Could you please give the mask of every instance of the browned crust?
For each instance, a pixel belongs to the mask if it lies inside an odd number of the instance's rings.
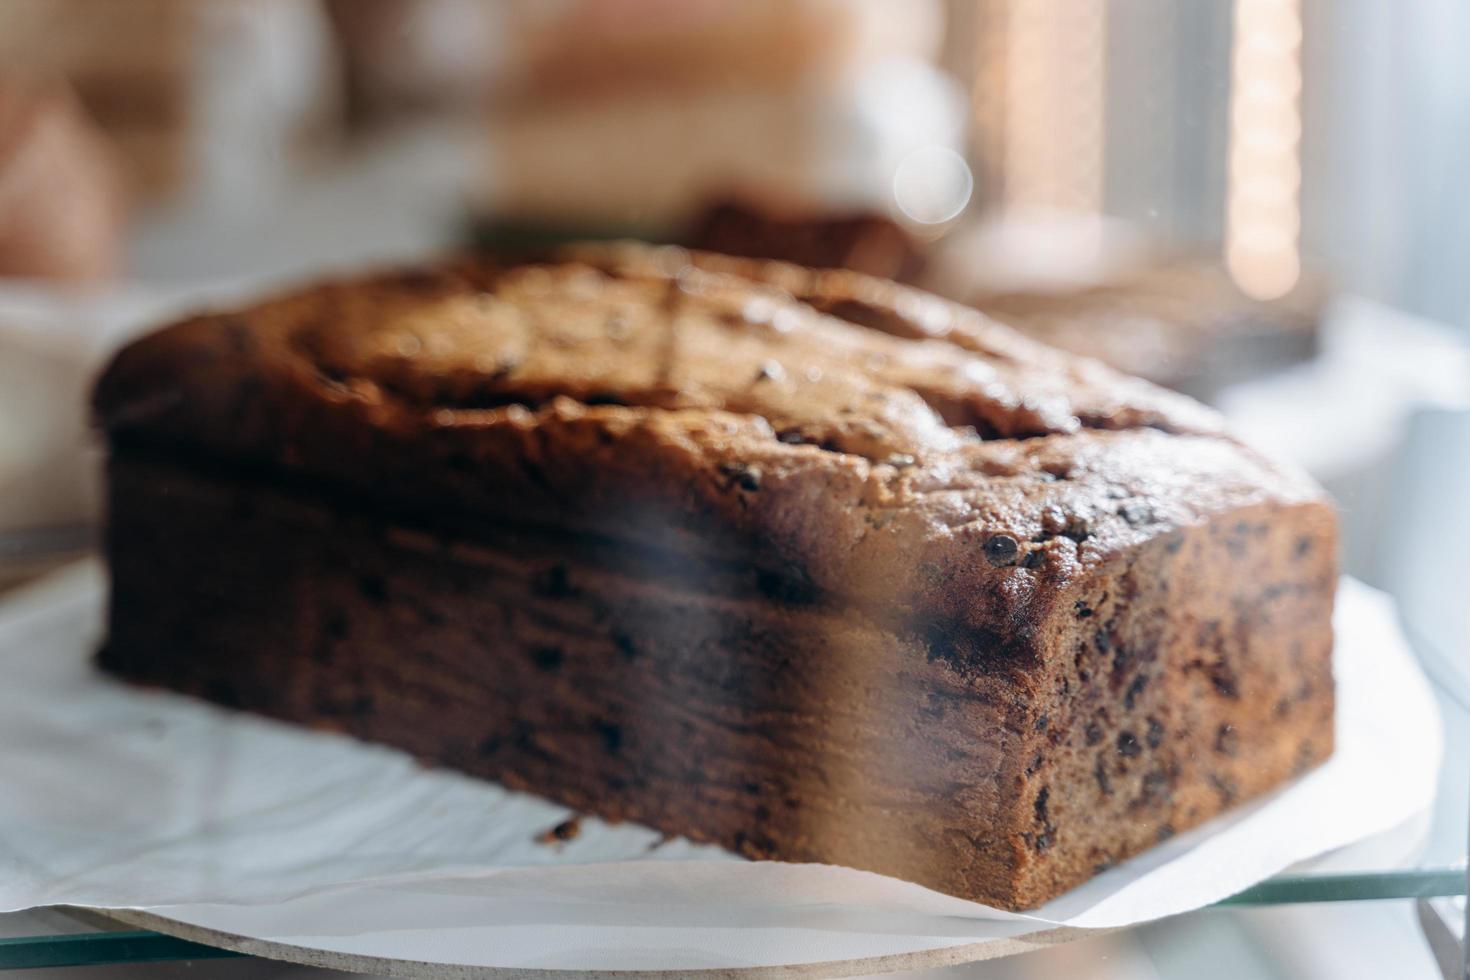
[[[753,207],[736,199],[712,204],[694,222],[683,242],[698,250],[733,256],[774,259],[807,267],[850,270],[885,279],[909,283],[918,281],[927,261],[921,243],[901,225],[879,212],[818,213],[798,208]]]
[[[124,349],[98,384],[96,414],[114,442],[247,464],[341,486],[421,512],[487,514],[718,552],[738,538],[740,552],[771,567],[799,570],[815,587],[865,600],[917,603],[919,610],[989,628],[1034,624],[1060,585],[1152,538],[1244,505],[1318,499],[1316,487],[1219,435],[1216,416],[1194,403],[1091,363],[1039,347],[972,312],[927,295],[848,273],[823,273],[796,292],[835,311],[826,316],[782,290],[692,268],[687,252],[626,246],[582,256],[590,261],[503,267],[474,261],[317,287],[237,313],[193,317]],[[981,547],[998,533],[1020,543],[1010,564],[992,564]]]

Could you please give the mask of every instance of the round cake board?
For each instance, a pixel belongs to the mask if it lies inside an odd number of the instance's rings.
[[[589,980],[593,978],[696,977],[714,980],[777,980],[781,978],[836,978],[955,966],[1040,950],[1079,939],[1107,934],[1118,930],[1056,927],[1019,936],[881,956],[783,965],[656,970],[577,970],[524,968],[388,957],[291,943],[233,933],[213,925],[140,909],[119,910],[106,913],[123,923],[190,941],[251,955],[318,968],[426,980],[465,980],[526,978],[532,980]]]

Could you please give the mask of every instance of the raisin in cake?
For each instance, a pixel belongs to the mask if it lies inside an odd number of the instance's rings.
[[[1336,517],[1317,486],[1223,434],[1217,416],[1187,399],[1027,340],[971,310],[877,279],[620,245],[517,264],[476,259],[316,286],[239,311],[196,316],[121,351],[96,388],[96,414],[110,441],[110,632],[100,663],[119,676],[371,740],[608,818],[629,820],[761,858],[849,864],[1005,908],[1031,908],[1162,839],[1266,791],[1323,760],[1332,749],[1331,611],[1335,578]]]

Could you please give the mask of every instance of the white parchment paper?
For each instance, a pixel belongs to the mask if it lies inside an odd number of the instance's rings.
[[[697,969],[848,960],[954,947],[1066,925],[1084,928],[1119,927],[1208,905],[1302,860],[1405,823],[1431,803],[1442,740],[1435,702],[1397,628],[1390,601],[1359,583],[1344,580],[1337,617],[1338,747],[1328,764],[1267,798],[1124,863],[1030,915],[1009,914],[871,873],[827,866],[748,862],[711,847],[666,841],[644,828],[585,820],[575,841],[552,847],[533,838],[569,815],[564,808],[448,772],[424,769],[403,754],[222,710],[168,693],[137,691],[97,674],[89,660],[101,636],[102,573],[85,564],[0,606],[0,912],[52,904],[152,910],[173,919],[301,947],[442,963],[552,969]]]

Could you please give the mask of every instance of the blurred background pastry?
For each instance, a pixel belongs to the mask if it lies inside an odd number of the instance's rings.
[[[495,97],[485,111],[486,152],[483,181],[473,190],[477,210],[487,224],[635,231],[645,237],[667,237],[717,198],[737,197],[826,208],[885,207],[893,174],[905,154],[930,143],[962,148],[965,110],[961,87],[935,65],[943,22],[939,4],[827,0],[671,3],[654,0],[584,0],[563,5],[512,4],[505,9],[505,62]]]
[[[123,198],[114,153],[64,83],[16,74],[0,74],[0,277],[88,282],[107,279],[117,272],[122,244]]]
[[[65,78],[112,143],[133,192],[146,199],[166,200],[190,193],[216,200],[234,199],[243,204],[259,198],[258,189],[283,178],[335,119],[339,70],[327,20],[318,4],[299,0],[66,0],[8,0],[0,6],[0,63],[12,70]]]

